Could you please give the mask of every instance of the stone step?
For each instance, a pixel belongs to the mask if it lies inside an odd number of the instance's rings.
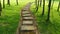
[[[36,34],[36,32],[34,31],[21,31],[21,33],[19,34]]]
[[[29,7],[25,7],[24,9],[29,9]]]
[[[28,11],[24,11],[21,13],[26,14],[30,14],[30,12]]]
[[[22,25],[21,28],[22,32],[24,30],[35,30],[36,28],[32,25]]]
[[[28,11],[30,9],[25,9],[25,8],[21,11]]]
[[[31,16],[31,14],[24,14],[21,16]]]
[[[33,19],[33,17],[23,17],[23,19],[25,19],[30,20],[28,19]]]
[[[32,25],[33,23],[33,21],[23,21],[23,23],[21,24],[26,25],[27,24],[28,25]]]

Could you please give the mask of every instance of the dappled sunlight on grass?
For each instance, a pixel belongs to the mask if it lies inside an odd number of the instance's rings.
[[[18,24],[20,16],[20,8],[19,10],[20,6],[13,6],[7,7],[7,5],[5,9],[3,9],[2,14],[2,16],[0,16],[0,26],[1,24],[0,29],[0,34],[7,34],[5,33],[10,34],[8,33],[13,34],[14,33]],[[17,10],[17,8],[18,8],[18,9]]]
[[[53,7],[51,7],[50,17],[50,21],[47,22],[46,20],[47,20],[48,8],[48,2],[46,1],[45,7],[45,11],[44,16],[40,16],[42,15],[42,7],[39,7],[38,11],[35,13],[34,11],[37,9],[33,9],[36,7],[32,7],[36,5],[32,5],[31,10],[36,17],[39,29],[41,34],[60,34],[60,19],[59,12],[57,10],[58,5],[58,1],[56,2],[55,0]]]
[[[32,2],[30,1],[32,0],[19,0],[19,5],[16,5],[16,1],[14,0],[10,0],[10,5],[11,3],[10,7],[8,4],[7,6],[7,0],[5,0],[5,7],[2,12],[2,15],[0,17],[0,34],[15,34],[16,32],[17,27],[20,19],[20,12],[23,7],[29,2]],[[4,0],[0,1],[2,2]],[[32,1],[33,3],[34,0]]]

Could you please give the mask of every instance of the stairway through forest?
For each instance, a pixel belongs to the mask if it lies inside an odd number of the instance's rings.
[[[31,12],[30,9],[32,3],[30,1],[28,4],[27,3],[25,7],[23,7],[23,10],[22,8],[20,15],[21,13],[21,18],[19,22],[19,23],[16,34],[40,34],[38,30],[38,28],[35,17],[34,16]]]

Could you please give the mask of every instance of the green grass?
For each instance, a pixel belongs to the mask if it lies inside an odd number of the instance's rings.
[[[20,12],[23,7],[29,2],[31,2],[31,0],[27,1],[29,0],[19,0],[19,5],[17,6],[15,2],[15,0],[11,0],[10,2],[12,2],[10,4],[12,5],[8,6],[7,4],[7,0],[5,0],[5,7],[2,12],[2,15],[0,17],[0,34],[16,34],[16,32],[20,18]],[[3,3],[2,0],[1,2]],[[33,1],[34,1],[35,0],[33,0]]]
[[[9,6],[11,7],[7,6],[5,7],[7,8],[3,9],[2,14],[2,16],[0,16],[0,26],[1,24],[0,29],[0,34],[13,34],[16,30],[16,28],[18,24],[20,16],[19,17],[20,13],[19,15],[20,11],[19,7],[20,8],[21,7],[17,6]],[[18,8],[18,9],[17,10],[17,8]]]
[[[2,16],[0,16],[0,34],[15,34],[16,32],[17,27],[20,19],[20,13],[22,8],[29,2],[32,2],[35,0],[19,0],[19,5],[17,7],[16,2],[15,0],[11,0],[10,2],[12,2],[10,4],[12,5],[8,6],[6,1],[8,0],[5,0],[5,5],[6,5],[2,12]],[[57,2],[55,1],[53,9],[51,9],[51,13],[50,20],[49,22],[46,22],[48,9],[47,3],[48,4],[46,0],[46,4],[45,13],[43,17],[41,16],[42,12],[42,7],[39,7],[39,9],[37,13],[35,13],[35,7],[34,2],[32,5],[31,9],[33,13],[34,14],[35,14],[37,21],[40,33],[43,34],[60,34],[60,18],[59,14],[56,10],[58,5],[58,0]],[[1,2],[2,2],[2,1],[1,0]]]
[[[31,10],[36,17],[39,29],[40,33],[43,34],[60,34],[60,17],[58,12],[57,11],[58,1],[56,2],[55,0],[53,8],[51,8],[50,19],[50,21],[46,22],[47,18],[48,6],[47,4],[49,3],[47,2],[46,1],[45,12],[44,16],[41,16],[42,12],[42,7],[39,7],[39,11],[38,9],[37,13],[35,13],[35,4],[32,4],[31,9]]]

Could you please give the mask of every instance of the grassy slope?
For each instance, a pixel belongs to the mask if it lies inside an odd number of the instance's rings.
[[[43,17],[41,16],[42,12],[42,7],[39,7],[39,9],[37,13],[36,14],[35,11],[35,5],[33,3],[31,9],[33,13],[35,13],[35,14],[37,21],[41,34],[60,34],[60,18],[59,13],[55,10],[57,10],[58,2],[55,1],[53,9],[51,9],[50,21],[48,22],[46,22],[47,16],[48,8],[47,4],[48,6],[48,2],[46,1],[45,14]]]
[[[15,2],[15,0],[11,0],[10,3],[11,1],[11,6],[9,6],[5,4],[7,6],[5,7],[7,8],[3,9],[2,14],[2,16],[0,16],[0,34],[15,34],[16,30],[17,27],[19,22],[20,16],[20,11],[22,7],[25,7],[23,6],[27,4],[25,3],[31,2],[31,0],[27,1],[29,0],[19,0],[19,5],[17,6]],[[8,0],[6,0],[5,3],[8,3],[6,1]],[[1,2],[2,2],[2,1],[1,0]]]

